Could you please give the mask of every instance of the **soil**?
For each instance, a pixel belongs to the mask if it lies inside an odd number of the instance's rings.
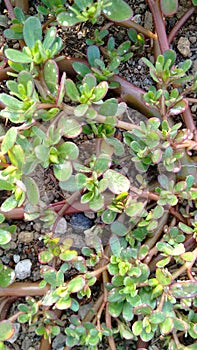
[[[38,261],[38,253],[42,247],[42,237],[46,232],[40,221],[32,222],[14,221],[9,222],[17,225],[17,231],[11,242],[9,250],[0,249],[0,258],[4,264],[14,269],[18,262],[29,258],[32,264],[30,276],[22,281],[36,281],[40,279],[40,265]],[[194,14],[179,32],[172,44],[172,49],[176,51],[177,55],[177,62],[182,62],[186,58],[190,58],[193,63],[191,70],[192,74],[196,71],[197,65],[197,19]],[[146,57],[153,60],[153,54],[152,41],[147,39],[145,45],[145,51],[136,54],[127,62],[122,64],[120,72],[121,75],[136,85],[146,90],[153,83],[148,71],[141,58],[146,55]],[[65,47],[62,53],[70,56],[81,57],[86,57],[86,47],[85,40],[91,37],[94,30],[98,25],[84,24],[68,29],[64,32],[60,28],[58,34],[63,38]],[[94,224],[97,219],[96,214],[90,212],[84,214],[80,217],[75,216],[73,225],[72,216],[66,216],[61,234],[74,238],[74,244],[78,250],[85,244],[84,230]],[[45,204],[64,199],[66,194],[59,187],[51,171],[44,171],[41,167],[36,169],[34,178],[41,189],[41,197]],[[7,343],[8,349],[39,350],[40,337],[35,334],[34,326],[28,328],[26,323],[20,326],[17,339],[13,344]],[[150,11],[144,0],[127,0],[133,9],[135,21],[148,29],[153,30],[153,23]],[[173,17],[167,19],[166,27],[167,26],[168,33],[174,25],[177,19],[185,12],[186,8],[190,6],[188,0],[179,0],[179,12]],[[127,38],[127,29],[112,26],[109,31],[115,38],[118,46]],[[83,140],[77,139],[76,143],[83,143],[83,156],[85,160],[92,154],[92,142],[91,137],[87,137]],[[62,328],[62,333],[52,341],[52,349],[57,350],[64,349],[65,341],[65,337]],[[117,338],[117,350],[132,349],[136,349],[136,344],[131,341],[124,341]],[[154,340],[148,349],[153,350],[165,349],[163,342],[159,339]],[[144,118],[139,112],[129,109],[129,114],[131,119],[138,123]],[[182,37],[189,40],[187,53],[183,52],[179,44]],[[18,303],[24,302],[23,298],[16,300],[10,309],[10,315],[16,312]],[[30,4],[30,12],[34,15],[38,1],[32,1]],[[127,161],[122,161],[122,172],[128,173]],[[0,6],[1,14],[7,15],[7,11],[4,7],[4,2],[0,2]],[[194,117],[197,119],[196,115],[197,105],[191,103],[191,109]],[[8,40],[7,45],[10,47],[17,47],[17,42]],[[99,23],[100,28],[105,25],[105,21],[102,17]],[[108,349],[107,343],[99,346],[99,349]],[[0,86],[1,91],[5,91],[5,85],[3,82]],[[66,319],[67,314],[63,313],[62,319]],[[0,27],[1,35],[5,27]],[[8,27],[11,21],[8,18]],[[86,309],[90,306],[86,304]],[[77,224],[80,228],[76,228]],[[196,98],[196,95],[191,96]]]

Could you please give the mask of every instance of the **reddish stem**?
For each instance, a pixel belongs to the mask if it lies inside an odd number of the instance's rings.
[[[0,210],[0,214],[1,212],[5,217],[7,219],[24,219],[24,213],[25,215],[24,208],[25,207],[21,207],[19,208],[15,208],[7,212]],[[88,211],[89,209],[89,208],[88,204],[81,204],[80,201],[77,201],[75,202],[65,210],[64,214],[71,214]],[[62,209],[62,208],[65,204],[65,201],[60,201],[62,202],[53,203],[47,206],[46,208],[50,208],[57,212]]]
[[[0,297],[5,296],[23,297],[30,296],[42,296],[46,294],[49,289],[49,287],[47,286],[41,289],[39,285],[40,281],[37,282],[15,282],[7,287],[3,288],[0,287]]]
[[[157,39],[157,34],[156,34],[145,28],[144,27],[137,23],[132,20],[125,20],[127,21],[122,21],[120,22],[116,21],[112,22],[116,25],[118,25],[125,28],[132,28],[141,33],[145,36],[149,38],[156,39]]]
[[[194,6],[190,8],[179,20],[175,25],[168,36],[168,43],[171,44],[171,43],[175,37],[178,33],[181,28],[182,28],[185,23],[190,17],[194,12],[195,11],[195,7]]]
[[[166,31],[165,25],[160,7],[160,1],[158,0],[146,0],[146,1],[148,4],[152,13],[154,19],[155,27],[158,36],[159,46],[160,44],[161,53],[163,53],[167,50],[169,50],[169,45],[167,36]]]
[[[9,16],[11,19],[12,21],[15,17],[15,16],[12,4],[11,4],[10,0],[4,0],[5,5],[8,11]]]
[[[167,50],[169,50],[169,43],[166,31],[165,25],[160,7],[160,1],[158,0],[146,0],[151,10],[153,16],[156,29],[156,31],[158,34],[158,40],[160,48],[161,54],[162,54]],[[197,129],[193,120],[192,114],[191,113],[189,105],[188,108],[183,113],[183,119],[187,128],[191,130],[194,134],[194,139],[197,140]]]
[[[50,350],[51,348],[51,342],[50,344],[49,339],[45,339],[43,335],[40,343],[39,350]]]
[[[191,130],[194,136],[194,140],[197,141],[197,129],[193,119],[193,118],[190,108],[189,109],[189,105],[185,111],[184,111],[182,115],[183,115],[183,119],[185,123],[185,124],[189,130]]]
[[[24,11],[24,12],[28,13],[29,7],[29,1],[27,0],[15,0],[15,7],[17,7]]]

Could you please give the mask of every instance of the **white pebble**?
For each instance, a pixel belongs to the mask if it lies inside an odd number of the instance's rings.
[[[32,264],[30,260],[29,259],[25,259],[21,261],[20,261],[16,264],[15,269],[16,277],[21,280],[22,280],[30,276],[31,274],[31,270]]]

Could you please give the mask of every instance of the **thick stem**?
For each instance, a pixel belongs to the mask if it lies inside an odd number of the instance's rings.
[[[20,219],[24,219],[25,212],[24,211],[24,207],[19,207],[21,208],[15,208],[7,212],[0,210],[0,213],[4,215],[6,219],[16,219],[16,220]],[[89,208],[88,204],[81,204],[81,202],[79,201],[77,201],[75,202],[65,210],[64,214],[71,214],[88,211],[89,209]],[[65,204],[65,201],[60,201],[62,202],[54,203],[53,203],[49,205],[45,208],[51,208],[56,212],[57,212],[62,209],[62,208]]]
[[[51,350],[51,342],[50,344],[49,339],[45,339],[43,335],[40,343],[39,350]]]
[[[175,37],[178,33],[181,28],[182,28],[185,23],[191,16],[194,12],[195,11],[195,7],[194,6],[190,8],[179,20],[175,25],[168,36],[168,43],[171,44],[171,43]]]
[[[185,123],[185,124],[189,130],[191,130],[194,136],[194,140],[197,141],[197,130],[192,114],[190,109],[188,105],[188,108],[184,111],[182,115],[183,115],[183,119]]]
[[[49,286],[43,287],[45,288],[40,288],[39,283],[41,282],[39,281],[37,282],[15,282],[9,286],[4,288],[0,288],[0,297],[5,296],[25,297],[28,296],[42,296],[46,294],[49,289]]]
[[[14,12],[13,7],[10,0],[4,0],[5,5],[8,11],[9,16],[11,19],[11,20],[15,18],[15,16]]]
[[[17,7],[24,11],[24,12],[28,13],[29,7],[29,1],[27,0],[15,0],[15,7]]]
[[[167,50],[169,49],[169,45],[167,36],[166,31],[165,25],[160,7],[160,1],[158,0],[146,0],[152,13],[154,19],[155,27],[158,37],[158,39],[161,51],[163,53]]]
[[[135,22],[132,20],[125,20],[127,21],[118,22],[116,21],[112,22],[116,25],[126,28],[132,28],[134,29],[145,36],[149,38],[156,39],[157,39],[157,34],[156,34],[145,28],[139,24]]]
[[[160,7],[160,1],[158,0],[146,0],[151,10],[154,20],[156,31],[158,34],[158,40],[160,48],[161,54],[162,54],[167,50],[170,48],[168,39],[166,31],[165,25]],[[185,112],[183,112],[183,119],[187,128],[191,130],[194,134],[194,139],[196,142],[197,138],[197,129],[193,120],[192,114],[191,113],[189,105]]]

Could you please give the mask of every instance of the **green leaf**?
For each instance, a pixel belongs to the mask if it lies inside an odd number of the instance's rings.
[[[166,286],[170,284],[172,282],[172,278],[171,274],[167,271],[166,270],[157,268],[156,271],[156,277],[158,281],[162,286]]]
[[[139,320],[139,321],[134,322],[133,326],[132,327],[133,334],[137,336],[141,334],[143,329],[143,326],[142,321]]]
[[[184,112],[188,106],[188,101],[186,99],[182,99],[182,100],[178,102],[173,106],[170,109],[170,115],[177,115]]]
[[[49,151],[48,147],[47,147],[44,145],[39,145],[35,147],[35,154],[38,159],[44,162],[46,162],[48,160],[49,156]]]
[[[5,266],[3,270],[0,273],[0,287],[3,288],[7,287],[8,286],[13,283],[13,282],[15,278],[15,272],[11,269],[6,266]]]
[[[54,164],[53,167],[55,177],[60,181],[65,181],[69,179],[72,174],[72,165],[70,161],[65,161],[64,163],[60,164]]]
[[[116,257],[120,256],[121,249],[121,245],[119,239],[116,237],[118,236],[112,235],[110,238],[109,242],[110,248],[112,252],[112,254],[116,256]]]
[[[102,103],[101,107],[99,109],[99,114],[103,115],[104,116],[114,116],[116,114],[118,106],[118,104],[117,100],[112,98],[113,99],[106,100],[106,101]]]
[[[123,192],[128,192],[128,191],[130,187],[130,181],[123,175],[113,170],[109,169],[104,174],[104,178],[108,179],[109,183],[108,187],[110,191],[116,194],[119,194]]]
[[[134,202],[132,203],[127,207],[125,211],[127,215],[131,217],[135,217],[137,216],[143,211],[144,207],[144,203],[140,202]]]
[[[96,160],[94,166],[94,170],[99,174],[101,174],[109,168],[111,164],[111,158],[108,154],[102,153],[104,154],[100,154]]]
[[[71,307],[72,303],[72,298],[71,300],[70,296],[66,296],[61,298],[56,302],[55,307],[60,310],[65,310]]]
[[[95,87],[94,92],[95,97],[94,97],[93,101],[96,102],[97,102],[103,99],[107,93],[108,89],[108,83],[106,81],[102,81],[104,82],[101,82]]]
[[[66,27],[72,26],[80,22],[82,22],[82,20],[79,20],[76,15],[72,12],[62,12],[58,14],[57,19],[57,20],[61,26]]]
[[[181,281],[183,282],[178,282],[171,285],[169,289],[170,293],[176,298],[193,298],[197,296],[197,281]]]
[[[64,261],[69,261],[76,260],[77,256],[78,256],[77,251],[73,250],[68,250],[64,251],[64,252],[60,254],[60,259]]]
[[[117,213],[116,212],[109,209],[106,209],[102,214],[102,221],[106,224],[111,224],[115,219],[117,215]]]
[[[17,136],[17,128],[13,127],[12,127],[7,131],[6,135],[5,135],[1,145],[1,150],[3,154],[7,153],[8,150],[15,144]]]
[[[4,93],[0,94],[0,100],[3,104],[10,109],[14,110],[15,111],[22,110],[24,106],[24,103],[20,101],[16,98],[11,96]]]
[[[174,326],[173,319],[169,317],[167,317],[160,325],[160,330],[162,335],[164,336],[170,333],[172,330]]]
[[[68,138],[74,138],[78,136],[81,132],[82,128],[81,126],[76,120],[67,118],[64,117],[63,119],[62,117],[58,124],[58,128],[61,128],[62,130],[63,135],[67,137]]]
[[[166,317],[164,313],[162,312],[157,311],[153,311],[151,315],[150,316],[150,322],[153,324],[159,324],[164,321]]]
[[[116,221],[111,224],[111,229],[112,233],[117,234],[115,235],[121,236],[121,237],[126,235],[128,231],[128,228],[123,224],[120,222]]]
[[[0,245],[4,245],[10,242],[12,237],[10,232],[0,228]]]
[[[85,278],[81,276],[78,276],[74,278],[69,282],[68,281],[67,289],[68,287],[68,292],[71,293],[76,293],[82,290],[85,286],[86,282],[85,283]]]
[[[159,175],[158,178],[158,180],[160,184],[163,188],[167,190],[169,185],[169,180],[167,176],[163,174],[164,175]]]
[[[45,63],[44,68],[44,73],[43,71],[45,81],[48,88],[52,94],[56,94],[57,93],[59,76],[59,72],[58,67],[55,61],[53,60],[49,60]]]
[[[7,212],[13,209],[17,206],[17,202],[15,198],[13,197],[15,196],[10,196],[12,197],[7,198],[3,203],[1,206],[1,210],[4,212]]]
[[[6,180],[0,179],[0,190],[4,190],[8,191],[13,190],[14,186],[14,185],[10,183]]]
[[[112,317],[118,317],[122,311],[124,304],[123,302],[118,302],[120,303],[114,302],[116,303],[109,303],[109,309],[108,307],[109,313],[110,313]]]
[[[23,180],[24,184],[25,184],[27,197],[29,201],[32,205],[34,205],[38,204],[39,200],[39,190],[37,185],[33,178],[27,177],[29,176],[24,176]]]
[[[134,308],[134,314],[139,315],[151,315],[152,311],[152,309],[150,305],[146,304],[142,304],[137,306]]]
[[[0,341],[6,341],[8,340],[13,336],[15,331],[14,324],[11,323],[11,321],[5,320],[1,321],[0,322]],[[5,349],[4,347],[3,350]]]
[[[178,0],[161,0],[161,9],[164,15],[167,16],[171,16],[177,12],[178,8]]]
[[[91,67],[96,67],[95,62],[96,59],[100,59],[100,52],[99,48],[95,45],[92,45],[88,47],[87,53],[88,61]]]
[[[66,84],[66,92],[69,98],[73,101],[79,101],[80,96],[79,93],[79,92],[74,82],[70,79],[66,79],[65,86]]]
[[[126,20],[132,17],[133,16],[133,12],[131,8],[126,2],[127,1],[119,0],[113,0],[111,3],[111,5],[106,7],[103,11],[104,15],[109,19],[116,22],[116,21],[118,22]]]
[[[43,47],[46,49],[50,49],[54,43],[56,38],[57,30],[55,27],[52,27],[48,29],[44,38],[43,43]]]
[[[130,321],[132,320],[134,316],[133,311],[132,313],[133,308],[129,302],[125,302],[123,308],[122,313],[123,317],[126,321]]]
[[[31,48],[33,47],[38,40],[42,41],[42,29],[41,24],[38,18],[36,17],[30,16],[24,23],[23,30],[23,34],[24,40],[27,46],[28,46]]]
[[[52,260],[54,256],[53,255],[51,252],[47,251],[42,251],[40,252],[38,257],[41,264],[46,264]]]
[[[62,144],[58,147],[58,150],[62,158],[64,158],[66,160],[74,160],[78,158],[79,154],[79,150],[76,144],[72,142],[66,142]]]
[[[91,73],[91,71],[89,67],[85,64],[80,62],[73,62],[72,65],[74,69],[77,73],[78,74],[83,77],[87,74]]]
[[[179,222],[178,226],[181,231],[187,234],[192,234],[194,231],[194,229],[185,224],[181,222]]]
[[[33,62],[33,61],[32,57],[29,56],[24,53],[14,49],[6,49],[5,52],[6,57],[13,62],[20,63],[29,63]]]

